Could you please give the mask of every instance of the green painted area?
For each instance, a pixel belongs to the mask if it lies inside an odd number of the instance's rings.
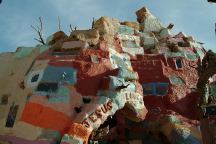
[[[45,45],[37,45],[37,49],[38,47],[40,52],[41,53],[49,49],[49,46]]]
[[[174,124],[181,124],[181,121],[174,115],[168,115],[166,118],[168,121]]]
[[[138,74],[135,72],[129,70],[125,68],[119,68],[119,72],[118,77],[123,78],[127,81],[128,80],[137,80],[138,78]]]
[[[168,57],[183,57],[189,60],[195,61],[196,60],[198,56],[195,54],[193,54],[183,51],[179,52],[167,52],[165,55]]]
[[[25,57],[31,54],[32,52],[35,48],[36,47],[19,47],[17,52],[15,53],[15,57],[20,58]]]
[[[160,37],[164,37],[162,38],[167,37],[171,35],[172,35],[169,29],[165,28],[163,28],[160,32]]]
[[[216,97],[216,85],[215,84],[211,84],[209,85],[210,89],[209,87],[210,91],[210,96]]]
[[[197,56],[200,57],[204,57],[204,55],[205,55],[201,49],[197,48],[195,48],[197,52]]]
[[[65,134],[62,138],[61,142],[64,142],[70,144],[83,144],[83,140],[76,138],[73,137],[67,134]]]
[[[116,65],[119,67],[123,68],[127,68],[131,65],[129,60],[126,58],[121,59],[121,58],[116,55],[112,55],[111,57]]]
[[[43,133],[37,138],[40,139],[53,139],[60,140],[61,138],[61,134],[59,132],[49,129],[45,129],[41,132]]]
[[[194,55],[190,54],[186,54],[186,58],[190,60],[195,61],[197,59],[197,55],[193,54]]]
[[[94,63],[99,63],[99,60],[97,56],[95,55],[91,55],[91,61]]]
[[[68,103],[70,99],[70,91],[67,87],[61,86],[60,87],[57,92],[57,93],[53,95],[49,98],[49,102],[52,103]]]
[[[134,33],[134,29],[130,27],[124,25],[120,25],[118,31],[118,33],[123,34],[133,35]]]
[[[47,45],[53,40],[54,36],[52,35],[51,35],[47,37],[46,42]]]
[[[180,85],[180,86],[185,84],[184,80],[182,78],[178,76],[173,75],[169,77],[169,79],[171,83],[172,84],[176,85]]]
[[[124,40],[122,43],[123,47],[134,48],[141,47],[134,41],[128,40]]]
[[[184,52],[167,52],[166,55],[168,57],[185,57]]]
[[[16,59],[17,58],[20,58],[29,56],[32,52],[34,50],[39,49],[40,54],[41,53],[49,49],[50,48],[46,45],[38,45],[35,47],[19,47],[15,54]]]

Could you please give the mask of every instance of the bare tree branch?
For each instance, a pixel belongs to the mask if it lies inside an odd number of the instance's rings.
[[[69,26],[70,28],[70,32],[69,30],[70,34],[73,30],[71,23]]]
[[[95,20],[93,16],[92,25],[92,29],[93,29],[95,22]]]
[[[43,29],[43,25],[41,17],[39,17],[40,27],[39,26],[35,26],[31,25],[31,28],[36,31],[39,37],[39,39],[35,38],[34,39],[39,42],[43,44],[44,46],[45,44],[45,42],[43,38],[43,32],[42,34]]]
[[[59,15],[58,17],[58,26],[60,32],[61,30],[61,23]]]
[[[40,33],[42,33],[43,27],[42,21],[41,17],[39,17],[40,25]]]
[[[68,26],[70,27],[70,31],[68,32],[72,32],[76,30],[77,30],[77,26],[73,27],[75,28],[73,29],[71,24]]]

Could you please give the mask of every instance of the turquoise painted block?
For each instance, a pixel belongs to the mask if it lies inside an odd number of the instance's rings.
[[[49,129],[43,129],[42,133],[41,134],[38,138],[39,139],[52,139],[60,141],[61,139],[61,134],[57,131],[56,131]]]
[[[184,52],[168,52],[166,53],[167,57],[185,57],[185,56]]]
[[[52,103],[68,103],[70,99],[70,91],[67,87],[63,86],[60,86],[57,92],[58,93],[51,94],[49,98],[49,102]]]
[[[123,108],[126,102],[126,99],[123,97],[124,95],[120,93],[118,93],[116,97],[113,99],[112,98],[113,102],[114,103],[118,106],[118,110],[119,109]]]
[[[62,137],[61,144],[83,144],[84,143],[83,140],[76,138],[74,138],[74,137],[67,134],[66,134]]]

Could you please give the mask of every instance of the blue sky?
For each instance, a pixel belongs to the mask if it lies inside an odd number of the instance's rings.
[[[216,4],[208,3],[207,0],[4,0],[0,6],[0,52],[11,51],[15,51],[18,46],[34,46],[38,43],[33,39],[37,36],[34,30],[30,28],[30,25],[38,25],[38,17],[41,16],[44,24],[44,36],[47,37],[58,30],[58,16],[60,17],[62,29],[69,35],[69,27],[70,23],[73,27],[78,26],[78,29],[87,29],[91,27],[92,18],[95,17],[96,19],[102,16],[108,16],[120,19],[122,21],[127,20],[132,21],[136,21],[135,11],[144,6],[147,6],[152,13],[160,19],[165,26],[171,22],[175,24],[173,34],[182,31],[186,34],[194,36],[197,40],[205,43],[206,49],[212,49],[216,52],[216,37],[214,31],[214,24],[216,21]]]

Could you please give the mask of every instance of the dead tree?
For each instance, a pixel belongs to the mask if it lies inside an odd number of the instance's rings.
[[[37,33],[39,37],[40,38],[34,38],[34,39],[44,45],[46,44],[43,38],[43,32],[42,34],[43,29],[43,25],[41,17],[39,17],[39,20],[40,26],[35,26],[31,25],[31,28],[35,30]]]

